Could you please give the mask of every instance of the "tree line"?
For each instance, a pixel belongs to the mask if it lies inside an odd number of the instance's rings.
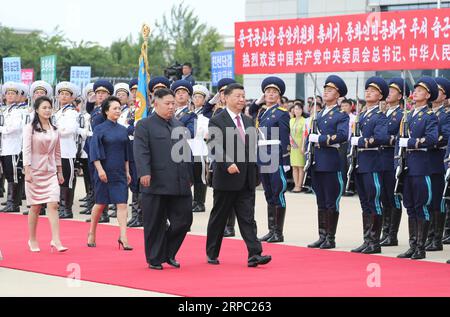
[[[12,29],[5,27],[0,27],[0,57],[21,57],[22,68],[34,68],[35,78],[40,79],[40,57],[50,55],[57,55],[57,77],[58,81],[70,80],[70,66],[92,66],[92,77],[136,77],[138,72],[138,62],[143,40],[141,34],[130,35],[126,38],[114,41],[109,47],[103,47],[96,43],[82,41],[77,43],[67,38],[57,27],[53,35],[48,35],[41,32],[36,32],[29,34],[15,34]],[[173,6],[170,13],[164,15],[161,21],[157,21],[148,42],[148,50],[149,70],[152,75],[163,75],[166,68],[176,63],[181,63],[189,62],[193,64],[196,79],[202,81],[209,81],[211,77],[210,52],[223,50],[223,40],[217,29],[202,23],[192,8],[183,4]],[[0,63],[1,74],[3,74],[2,64]]]

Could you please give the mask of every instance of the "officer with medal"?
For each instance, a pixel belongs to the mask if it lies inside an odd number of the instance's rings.
[[[64,183],[60,186],[61,192],[59,214],[60,219],[73,219],[73,213],[72,209],[74,200],[76,182],[75,163],[78,149],[77,142],[80,128],[79,123],[79,115],[73,102],[80,95],[79,87],[69,82],[61,82],[56,87],[56,96],[59,102],[60,108],[55,114],[55,124],[60,135],[60,140],[61,154]]]
[[[355,182],[362,210],[364,242],[360,247],[352,250],[353,253],[376,254],[381,253],[380,239],[382,224],[382,211],[381,194],[382,174],[383,168],[382,163],[380,146],[386,143],[388,138],[387,131],[387,119],[384,113],[380,109],[379,103],[388,97],[389,93],[389,87],[385,81],[380,77],[370,77],[365,86],[366,111],[361,114],[360,119],[360,123],[361,137],[353,137],[351,141],[352,146],[357,146],[358,150],[357,163]]]
[[[398,246],[398,240],[397,236],[402,215],[402,208],[400,196],[394,195],[395,189],[396,178],[395,174],[396,166],[394,157],[398,154],[395,147],[400,130],[400,125],[404,115],[404,111],[401,107],[401,101],[406,108],[406,102],[403,98],[410,95],[410,88],[402,78],[394,78],[389,81],[389,95],[386,100],[388,107],[386,112],[387,120],[387,126],[388,138],[386,143],[381,146],[381,157],[383,166],[382,179],[383,184],[382,189],[382,199],[383,213],[382,234],[380,246],[384,247],[393,246]]]
[[[349,129],[349,116],[345,112],[341,111],[338,105],[338,99],[347,95],[348,90],[344,81],[339,76],[331,75],[325,82],[323,98],[326,106],[318,115],[317,122],[318,134],[310,134],[308,141],[314,143],[315,150],[314,155],[314,163],[312,166],[312,186],[317,198],[319,231],[319,240],[308,246],[309,248],[332,249],[336,248],[335,237],[339,218],[340,206],[340,201],[345,189],[340,161],[339,149],[342,144],[348,141]]]
[[[262,106],[255,103],[250,107],[249,111],[250,115],[256,119],[256,127],[258,130],[258,163],[260,170],[260,176],[264,189],[267,206],[269,233],[259,240],[271,243],[277,243],[284,242],[283,230],[286,211],[286,206],[285,193],[287,189],[287,182],[286,173],[290,168],[290,116],[288,110],[280,106],[280,101],[286,90],[285,84],[283,80],[277,77],[268,77],[263,82],[261,86],[265,102],[267,108],[262,110]]]
[[[408,115],[409,130],[408,137],[400,138],[399,142],[399,146],[406,149],[407,153],[406,160],[408,171],[404,181],[403,200],[404,207],[407,209],[408,217],[409,241],[410,247],[406,252],[399,255],[398,258],[424,259],[426,256],[425,244],[428,234],[430,223],[432,208],[432,187],[431,178],[432,172],[430,155],[428,151],[435,148],[439,141],[439,125],[438,120],[434,112],[428,108],[428,103],[436,100],[439,96],[438,87],[434,79],[430,77],[423,77],[416,83],[413,96],[414,104],[414,109]]]
[[[16,213],[20,212],[20,207],[22,203],[22,197],[24,190],[24,180],[22,154],[22,134],[24,123],[24,119],[23,110],[19,108],[18,102],[20,99],[19,97],[22,92],[17,83],[7,82],[2,87],[2,94],[6,100],[6,107],[3,112],[3,126],[0,126],[1,140],[1,161],[4,175],[8,183],[6,207],[1,210],[1,212],[10,213]]]
[[[437,98],[432,104],[432,109],[438,120],[438,126],[439,132],[438,143],[435,148],[429,149],[431,174],[432,194],[432,207],[430,215],[430,226],[426,244],[426,251],[443,251],[443,246],[442,242],[446,213],[445,202],[443,199],[443,193],[445,185],[445,164],[443,164],[447,147],[448,141],[450,137],[450,114],[443,103],[450,97],[450,82],[444,78],[435,78],[438,88],[439,94]]]

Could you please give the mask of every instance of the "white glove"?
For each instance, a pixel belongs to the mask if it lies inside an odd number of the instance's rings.
[[[289,166],[283,166],[283,168],[285,172],[286,173],[290,171],[291,169],[291,167]]]
[[[358,146],[360,138],[361,137],[352,137],[351,140],[351,145],[354,146]]]
[[[403,148],[407,148],[408,147],[408,143],[409,139],[407,138],[400,138],[399,142],[399,146]]]
[[[208,102],[212,105],[216,105],[220,100],[220,92],[219,92]]]
[[[93,133],[94,132],[91,131],[87,132],[87,136],[90,137],[94,136],[93,135]]]
[[[319,143],[319,135],[315,134],[310,134],[309,137],[309,142],[314,143]]]
[[[96,97],[95,93],[93,93],[89,95],[88,98],[88,102],[93,103],[96,101]]]
[[[263,94],[259,99],[255,101],[256,106],[257,105],[260,105],[265,102],[265,95]]]

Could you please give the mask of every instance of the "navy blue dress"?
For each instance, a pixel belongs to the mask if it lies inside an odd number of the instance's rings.
[[[104,123],[100,124],[94,129],[94,133],[90,145],[90,162],[100,161],[108,179],[108,183],[102,183],[95,168],[94,175],[95,199],[97,204],[105,205],[114,204],[127,204],[128,200],[128,188],[125,164],[129,159],[128,149],[129,147],[129,141],[127,129],[119,124],[106,119]]]

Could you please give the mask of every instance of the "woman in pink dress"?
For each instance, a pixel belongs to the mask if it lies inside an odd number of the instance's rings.
[[[63,183],[60,143],[60,138],[56,127],[52,124],[50,119],[52,115],[52,103],[50,99],[46,97],[39,97],[34,104],[34,115],[33,122],[24,128],[23,137],[23,163],[25,170],[25,187],[27,202],[31,207],[28,217],[29,235],[29,239],[28,244],[31,252],[40,252],[36,234],[39,214],[41,205],[46,203],[48,207],[48,218],[51,226],[52,238],[50,244],[52,251],[55,249],[59,252],[64,252],[69,250],[61,245],[59,227],[58,204],[60,196],[60,189],[59,184]]]

